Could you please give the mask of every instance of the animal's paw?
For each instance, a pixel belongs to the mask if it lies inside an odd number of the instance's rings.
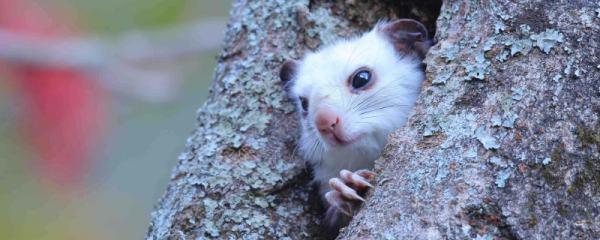
[[[325,196],[326,201],[330,204],[330,206],[349,216],[353,216],[355,207],[358,203],[366,201],[361,197],[359,193],[373,186],[369,182],[375,174],[374,172],[367,170],[360,170],[353,172],[346,170],[341,170],[339,176],[339,177],[329,179],[329,184],[332,190],[326,193]]]

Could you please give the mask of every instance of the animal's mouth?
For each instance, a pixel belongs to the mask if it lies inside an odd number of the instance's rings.
[[[344,146],[349,145],[357,141],[360,137],[360,135],[356,135],[352,137],[348,137],[340,135],[339,133],[332,132],[328,132],[326,133],[321,133],[321,135],[324,139],[327,142],[333,146]]]

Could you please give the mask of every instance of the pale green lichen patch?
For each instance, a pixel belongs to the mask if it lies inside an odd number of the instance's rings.
[[[542,163],[543,165],[547,165],[550,164],[551,160],[551,158],[547,157],[543,159]]]
[[[562,75],[560,74],[556,74],[552,79],[553,81],[558,82],[562,77]]]
[[[492,156],[489,161],[493,164],[499,167],[500,167],[504,168],[508,166],[507,162],[501,158],[496,156]]]
[[[497,187],[502,188],[506,186],[506,183],[507,181],[510,177],[512,175],[513,169],[509,168],[505,169],[504,169],[497,173],[495,183]]]
[[[465,69],[466,74],[465,79],[467,81],[475,79],[478,80],[484,80],[485,76],[486,70],[490,64],[485,58],[485,57],[482,52],[481,54],[476,55],[475,62],[472,64],[468,64],[470,63],[466,62],[462,64]]]
[[[450,46],[447,44],[443,44],[442,46],[444,50],[443,52],[442,50],[440,57],[445,59],[446,61],[446,63],[448,63],[454,60],[459,51],[459,48],[455,46]]]
[[[504,127],[509,128],[513,128],[516,120],[518,119],[518,115],[514,113],[510,112],[505,115],[504,120],[503,120],[501,125]]]
[[[496,22],[494,25],[494,33],[497,34],[498,34],[506,30],[507,27],[506,26],[503,22]]]
[[[493,115],[491,119],[491,122],[493,127],[497,127],[502,125],[502,120],[501,116],[497,115]]]
[[[448,79],[453,76],[454,72],[455,69],[451,67],[447,67],[442,70],[442,71],[438,73],[434,79],[432,80],[432,84],[445,84]]]
[[[580,9],[579,12],[579,19],[582,24],[587,27],[592,27],[593,23],[593,17],[594,19],[593,13],[589,12],[589,9]]]
[[[482,144],[484,148],[490,150],[495,149],[499,149],[500,145],[495,138],[488,133],[482,126],[475,131],[475,138]]]
[[[440,130],[444,132],[448,136],[446,140],[442,144],[442,148],[452,146],[454,142],[458,139],[467,138],[473,135],[474,132],[477,125],[475,119],[476,121],[476,116],[471,113],[464,112],[459,114],[452,115],[443,121],[439,123]]]
[[[509,48],[509,53],[503,49],[497,53],[495,59],[500,62],[504,62],[508,60],[509,56],[527,55],[535,46],[547,54],[559,43],[565,42],[563,34],[553,29],[549,29],[543,32],[536,34],[530,33],[531,29],[527,24],[522,24],[519,28],[522,35],[527,38],[514,38],[503,35],[495,36],[488,39],[484,44],[483,50],[486,52],[492,50],[493,46],[497,44],[502,44]]]
[[[428,119],[423,125],[423,136],[426,137],[434,136],[435,135],[441,130],[439,126],[438,127],[438,122],[433,119]]]
[[[538,34],[534,34],[530,36],[531,40],[533,40],[533,46],[537,47],[545,53],[548,54],[555,45],[564,41],[564,37],[563,34],[553,29],[547,29],[547,30]]]
[[[483,48],[484,52],[490,51],[493,47],[493,46],[497,44],[496,39],[495,37],[492,37],[487,40],[486,41],[484,44]]]
[[[510,52],[511,56],[515,56],[519,54],[522,55],[526,55],[531,51],[532,47],[532,41],[528,39],[517,39],[519,40],[509,41],[505,44],[510,47]]]
[[[519,29],[522,35],[523,34],[525,36],[529,36],[531,33],[531,27],[529,25],[525,24],[521,24],[520,26],[519,24]]]
[[[509,51],[505,50],[502,50],[495,58],[496,60],[500,62],[504,62],[508,60],[510,56],[511,55]]]
[[[566,75],[570,75],[572,72],[573,64],[575,61],[575,60],[571,58],[569,59],[568,59],[565,67],[563,71],[564,74]]]
[[[475,148],[470,148],[465,151],[465,156],[468,158],[476,158],[478,156],[477,149]]]
[[[512,96],[510,97],[514,100],[518,101],[522,99],[524,94],[524,90],[521,88],[517,88],[513,87],[512,89],[511,87]]]

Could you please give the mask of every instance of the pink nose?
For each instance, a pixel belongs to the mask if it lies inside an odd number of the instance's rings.
[[[328,109],[322,109],[324,108],[317,110],[315,122],[318,129],[322,134],[332,133],[336,132],[335,131],[336,126],[340,124],[340,120],[337,114],[334,112]]]

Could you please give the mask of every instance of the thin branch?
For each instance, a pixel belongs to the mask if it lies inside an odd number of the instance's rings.
[[[91,37],[52,39],[23,35],[0,29],[0,59],[8,63],[79,68],[97,75],[102,84],[111,89],[121,92],[125,92],[149,101],[162,101],[174,94],[173,81],[177,82],[177,74],[162,70],[143,68],[148,63],[169,63],[215,50],[220,46],[224,35],[225,21],[219,20],[213,20],[177,26],[165,29],[153,31],[133,31],[111,38]]]

